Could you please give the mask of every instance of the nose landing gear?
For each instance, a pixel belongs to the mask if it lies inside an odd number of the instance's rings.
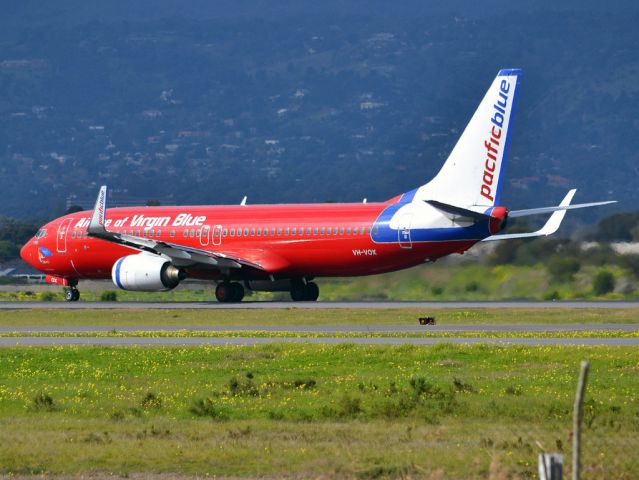
[[[66,289],[64,293],[65,301],[70,302],[74,302],[79,300],[80,298],[80,293],[76,286],[72,286],[67,289]]]

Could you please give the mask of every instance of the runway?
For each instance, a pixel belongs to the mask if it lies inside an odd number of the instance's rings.
[[[0,310],[23,310],[44,309],[67,310],[97,309],[104,310],[150,309],[167,310],[261,309],[269,310],[286,309],[314,310],[333,309],[370,309],[374,310],[395,309],[422,309],[426,310],[461,309],[639,309],[639,302],[617,301],[551,301],[545,302],[523,301],[493,302],[439,302],[401,301],[324,302],[253,302],[229,303],[224,304],[216,302],[81,302],[0,302]]]

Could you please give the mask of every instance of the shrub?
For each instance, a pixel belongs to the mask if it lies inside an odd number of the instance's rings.
[[[32,402],[31,409],[34,411],[53,411],[57,408],[53,399],[50,395],[46,393],[41,392],[35,396]]]
[[[580,262],[575,257],[567,257],[560,255],[554,255],[548,260],[547,269],[552,278],[553,281],[558,282],[568,282],[573,280],[575,275],[581,268]]]
[[[41,292],[39,295],[39,300],[42,301],[47,302],[56,300],[55,299],[56,295],[54,292],[46,291],[45,292]]]
[[[599,272],[598,272],[593,281],[593,290],[596,295],[604,295],[613,291],[615,287],[615,279],[612,273],[608,271],[604,270]]]
[[[104,302],[113,302],[117,301],[117,292],[113,291],[103,291],[100,297],[100,300]]]
[[[162,404],[161,398],[152,392],[148,392],[142,400],[141,403],[141,407],[144,409],[157,409],[161,408]]]
[[[355,397],[350,397],[349,395],[345,394],[341,399],[339,404],[340,408],[340,416],[351,417],[358,415],[364,411],[361,404],[361,398]]]
[[[189,411],[195,415],[201,417],[210,417],[214,419],[222,420],[228,418],[226,414],[220,408],[216,407],[212,400],[209,398],[196,400]]]

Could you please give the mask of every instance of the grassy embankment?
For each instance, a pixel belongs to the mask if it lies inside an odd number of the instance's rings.
[[[320,300],[442,300],[446,301],[527,299],[534,300],[565,299],[639,299],[637,280],[622,269],[616,266],[601,267],[585,266],[575,275],[573,280],[553,281],[544,265],[527,266],[470,264],[453,265],[444,264],[428,265],[393,273],[366,277],[335,279],[317,279],[321,291]],[[157,292],[153,293],[116,291],[117,299],[123,301],[214,301],[214,286],[185,285],[170,292]],[[0,301],[30,300],[63,301],[62,289],[54,287],[41,292],[41,287],[22,285],[11,291],[0,292]],[[615,291],[597,296],[593,289],[593,278],[603,269],[610,271],[616,279]],[[109,281],[87,289],[80,285],[83,300],[100,300],[104,291],[113,291],[117,290]],[[247,293],[246,300],[291,300],[287,293]]]
[[[435,347],[278,344],[256,347],[138,348],[67,347],[63,348],[0,348],[0,474],[113,472],[122,475],[140,472],[250,476],[318,476],[368,478],[408,476],[430,478],[494,478],[536,478],[536,458],[541,449],[563,452],[570,459],[571,411],[579,359],[590,358],[592,365],[585,415],[585,478],[638,478],[639,472],[636,450],[639,445],[639,352],[633,348],[573,347],[505,347],[439,345]]]

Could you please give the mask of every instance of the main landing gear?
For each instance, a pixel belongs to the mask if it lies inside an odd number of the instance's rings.
[[[295,301],[316,301],[319,296],[319,288],[315,282],[309,282],[305,283],[301,281],[297,282],[293,282],[290,289],[291,298]]]
[[[218,301],[222,303],[240,302],[243,298],[245,293],[244,288],[240,283],[236,282],[229,282],[225,281],[218,284],[216,288],[215,294]]]

